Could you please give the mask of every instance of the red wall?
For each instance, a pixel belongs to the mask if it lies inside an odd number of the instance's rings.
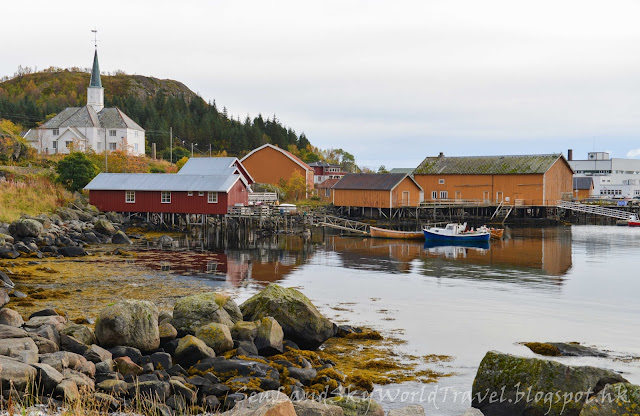
[[[188,196],[186,192],[171,192],[171,203],[161,203],[161,191],[135,191],[135,203],[125,203],[125,191],[90,191],[90,203],[102,211],[129,212],[171,213],[204,214],[227,214],[229,206],[239,203],[248,206],[248,192],[241,180],[237,181],[228,194],[226,193],[218,192],[218,203],[208,203],[208,196],[206,191],[202,197],[195,190],[192,196]]]

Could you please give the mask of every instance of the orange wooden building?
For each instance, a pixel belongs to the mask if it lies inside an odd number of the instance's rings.
[[[286,181],[290,179],[294,172],[298,172],[306,181],[308,191],[312,190],[314,186],[314,170],[295,155],[285,150],[270,144],[267,144],[255,149],[240,160],[242,164],[257,183],[262,183],[275,185],[279,185],[281,179]]]
[[[319,197],[321,201],[326,202],[333,202],[333,186],[341,179],[337,178],[327,179],[323,182],[316,185],[317,192],[317,196]]]
[[[446,157],[442,153],[437,157],[427,157],[413,172],[414,179],[424,190],[424,200],[430,202],[463,201],[477,201],[493,204],[503,203],[510,205],[545,206],[555,205],[558,200],[572,197],[573,171],[565,158],[560,154],[513,156]]]
[[[573,195],[574,199],[582,200],[581,199],[589,198],[593,192],[594,188],[593,178],[589,177],[573,177]]]
[[[333,186],[333,202],[334,206],[384,208],[417,207],[421,201],[422,189],[415,180],[405,173],[387,173],[385,174],[347,174]]]

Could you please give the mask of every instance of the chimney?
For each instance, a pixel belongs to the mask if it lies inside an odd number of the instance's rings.
[[[440,152],[438,157],[440,158],[444,157],[444,153],[442,152]]]
[[[572,161],[573,159],[573,151],[572,149],[568,149],[567,157],[568,161]]]

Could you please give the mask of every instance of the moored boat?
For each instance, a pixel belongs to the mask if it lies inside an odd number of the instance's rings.
[[[478,229],[482,231],[486,231],[490,232],[490,238],[493,239],[502,239],[504,231],[504,229],[489,227],[484,226]]]
[[[370,236],[374,238],[379,238],[402,239],[409,239],[413,240],[420,239],[424,239],[424,233],[421,231],[404,231],[392,230],[370,226]]]
[[[426,228],[423,230],[426,240],[438,240],[461,241],[489,241],[491,235],[489,231],[480,229],[475,231],[466,231],[466,223],[462,224],[447,224],[445,228],[434,227]]]
[[[627,222],[628,226],[633,227],[640,227],[640,219],[635,215],[631,215],[631,216]]]

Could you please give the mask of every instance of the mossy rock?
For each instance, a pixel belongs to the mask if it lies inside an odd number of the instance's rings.
[[[597,392],[609,383],[626,382],[619,374],[609,370],[587,366],[569,366],[556,361],[521,357],[490,351],[484,357],[477,372],[472,388],[473,407],[480,409],[485,415],[525,415],[578,416],[585,401],[571,401],[565,404],[563,400],[548,400],[548,394],[575,394],[588,391]],[[531,400],[526,399],[529,389]]]
[[[343,409],[345,416],[384,416],[384,412],[381,406],[374,400],[370,398],[366,399],[348,396],[340,396],[327,399],[322,403],[338,406]]]
[[[531,342],[523,344],[527,347],[533,352],[540,355],[547,356],[560,356],[561,354],[558,348],[553,345],[549,343]]]
[[[623,415],[630,415],[628,416],[640,415],[640,386],[626,383],[616,383],[618,384],[607,385],[604,389],[585,404],[579,416]]]
[[[160,344],[160,340],[158,324],[158,309],[152,302],[137,300],[126,300],[108,306],[100,312],[96,322],[95,333],[101,347],[108,348],[118,346],[129,346],[145,351],[151,351],[157,349]]]
[[[13,222],[9,227],[9,231],[11,235],[19,237],[38,237],[42,232],[44,228],[42,224],[38,221],[34,219],[22,219]]]
[[[89,346],[97,342],[96,337],[93,331],[88,327],[83,325],[77,324],[70,324],[59,332],[63,334],[73,337],[84,344]]]
[[[199,294],[193,295],[178,299],[174,307],[173,316],[171,323],[176,329],[179,335],[195,335],[198,328],[210,323],[220,323],[232,327],[237,322],[242,320],[242,316],[236,303],[226,295],[218,292],[206,292]]]
[[[258,331],[256,322],[238,321],[231,329],[231,335],[234,340],[243,341],[249,341],[253,342],[257,335]]]
[[[109,236],[116,234],[117,230],[116,229],[111,222],[105,219],[98,219],[94,225],[94,229],[100,233],[102,234],[111,235]]]
[[[196,337],[204,342],[208,346],[213,349],[215,353],[219,355],[234,348],[234,345],[230,330],[228,326],[220,323],[209,323],[199,328],[196,332]]]
[[[273,317],[281,326],[284,332],[284,337],[291,340],[304,349],[316,349],[329,338],[333,336],[335,332],[333,323],[321,314],[309,299],[297,289],[285,288],[275,284],[269,284],[265,289],[249,299],[240,306],[245,320],[259,320],[266,317]]]
[[[188,335],[179,340],[179,342],[174,354],[174,360],[179,364],[185,368],[189,368],[203,359],[215,357],[215,351],[204,343],[204,342],[196,337]]]
[[[284,353],[284,348],[283,344],[284,338],[284,333],[280,324],[272,317],[266,317],[256,321],[257,333],[254,343],[259,352],[260,355],[269,356]]]

